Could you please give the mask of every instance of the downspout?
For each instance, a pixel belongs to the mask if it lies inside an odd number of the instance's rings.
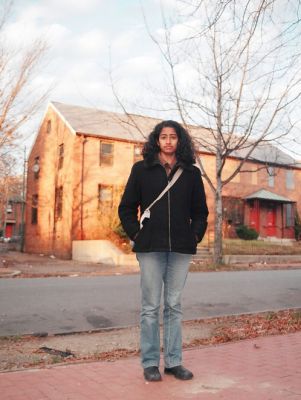
[[[259,235],[261,234],[260,217],[260,210],[259,199],[255,199],[256,209],[256,227],[257,231],[259,234]]]
[[[281,203],[281,238],[284,238],[284,203]]]
[[[85,158],[85,145],[87,141],[87,140],[84,135],[81,136],[82,140],[82,148],[81,167],[81,187],[80,206],[80,239],[83,240],[84,240],[84,231],[83,222],[84,214],[83,216],[84,210],[83,204],[84,194],[84,174],[85,162],[84,164]]]

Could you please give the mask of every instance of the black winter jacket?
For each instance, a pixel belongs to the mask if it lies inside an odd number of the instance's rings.
[[[143,161],[139,161],[133,165],[119,208],[119,216],[123,227],[128,236],[134,241],[133,252],[151,252],[170,251],[188,254],[195,254],[197,242],[201,241],[206,231],[208,211],[202,178],[199,169],[193,165],[186,167],[182,165],[183,172],[171,189],[151,208],[151,219],[144,219],[141,231],[138,219],[138,207],[141,213],[159,196],[179,166],[174,168],[168,177],[165,169],[157,160],[150,166]]]

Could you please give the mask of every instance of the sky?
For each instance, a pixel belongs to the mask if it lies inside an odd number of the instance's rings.
[[[142,96],[146,98],[150,87],[159,84],[161,71],[159,52],[148,36],[143,14],[150,16],[149,24],[156,29],[160,27],[160,0],[87,0],[83,1],[65,0],[14,0],[11,16],[5,28],[5,35],[8,43],[12,43],[15,47],[25,48],[37,38],[43,38],[47,43],[49,48],[31,84],[33,88],[41,92],[51,87],[47,100],[35,118],[23,128],[27,147],[30,147],[49,101],[54,101],[115,111],[121,111],[112,92],[111,77],[117,90],[129,99],[129,111],[144,114],[143,110],[136,110],[137,98]],[[174,0],[164,0],[163,4],[166,9],[173,8]],[[152,116],[158,116],[157,112],[153,111]]]
[[[39,77],[41,84],[55,84],[50,98],[60,101],[83,105],[90,105],[108,108],[114,107],[112,100],[113,98],[109,82],[109,69],[114,69],[118,78],[118,69],[123,71],[119,75],[127,76],[128,89],[134,92],[133,81],[142,74],[149,71],[155,73],[156,60],[151,43],[147,36],[139,0],[86,0],[81,2],[68,0],[56,0],[22,1],[15,1],[16,9],[16,18],[15,31],[17,36],[21,35],[29,38],[42,35],[50,45],[48,57],[49,63]],[[148,10],[158,11],[158,2],[154,0],[143,2]]]
[[[69,0],[14,0],[12,14],[4,32],[9,42],[20,48],[29,45],[36,37],[45,39],[50,48],[32,83],[32,87],[39,91],[51,89],[46,101],[37,115],[29,124],[24,127],[25,143],[29,149],[35,137],[48,102],[54,101],[115,111],[121,111],[112,92],[110,76],[113,77],[114,86],[130,112],[164,118],[174,117],[171,112],[167,115],[161,111],[164,105],[160,93],[164,85],[166,66],[162,60],[158,47],[152,41],[147,31],[144,14],[151,32],[158,34],[162,31],[161,6],[168,15],[172,15],[176,8],[176,0],[87,0],[83,1]],[[192,75],[183,62],[179,71],[182,75],[184,85],[191,83]],[[183,27],[175,26],[174,30],[180,37],[183,33]],[[301,160],[301,144],[300,149],[296,146]]]

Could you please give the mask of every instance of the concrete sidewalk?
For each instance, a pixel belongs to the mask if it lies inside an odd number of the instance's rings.
[[[184,365],[193,371],[195,376],[192,381],[178,381],[173,377],[163,375],[163,382],[148,383],[144,381],[138,358],[133,358],[112,362],[97,362],[59,366],[55,367],[0,374],[0,391],[2,400],[117,400],[121,399],[141,400],[156,399],[165,400],[176,399],[183,400],[187,399],[266,400],[301,399],[301,332],[293,334],[265,337],[233,343],[184,351]]]

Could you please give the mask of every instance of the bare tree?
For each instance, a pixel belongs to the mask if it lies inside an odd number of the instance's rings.
[[[5,29],[10,17],[12,2],[4,0],[1,4],[0,9],[0,154],[1,158],[5,158],[17,144],[17,142],[21,137],[20,128],[33,117],[43,104],[49,92],[48,90],[41,94],[33,87],[32,82],[36,76],[37,70],[47,51],[47,43],[42,39],[38,39],[26,46],[15,48],[12,42],[7,40],[6,30]]]
[[[296,104],[301,94],[300,55],[300,2],[292,0],[226,0],[183,0],[178,2],[179,6],[177,14],[171,19],[165,15],[163,6],[161,6],[163,29],[154,33],[150,29],[147,14],[145,20],[149,35],[158,47],[169,71],[166,92],[162,93],[167,108],[176,112],[184,125],[189,128],[193,136],[195,131],[191,126],[206,127],[209,134],[194,137],[197,149],[215,154],[215,175],[211,177],[199,156],[198,160],[202,173],[213,193],[215,202],[214,247],[214,263],[222,263],[222,189],[241,171],[246,160],[251,159],[255,150],[271,142],[278,144],[294,132],[299,117],[296,111]],[[239,160],[237,166],[228,176],[224,176],[226,160],[232,156]],[[277,153],[273,162],[277,163]]]

